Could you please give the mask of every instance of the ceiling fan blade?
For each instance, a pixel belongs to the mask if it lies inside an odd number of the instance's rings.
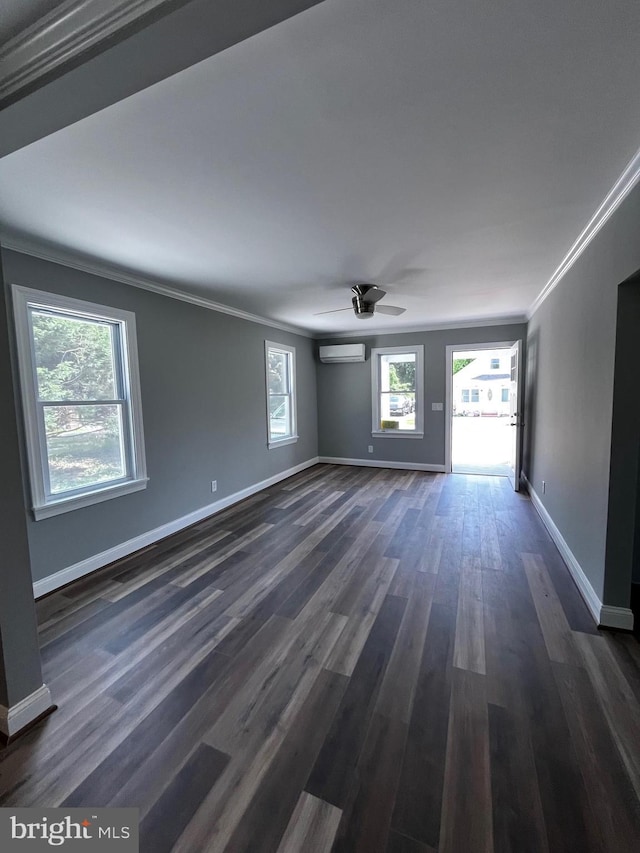
[[[380,313],[389,315],[393,316],[397,316],[405,312],[406,309],[398,306],[386,305],[378,305],[376,308],[376,313]]]
[[[386,291],[385,291],[380,288],[376,288],[374,291],[370,291],[366,294],[365,301],[369,303],[376,303],[386,295]]]
[[[365,304],[374,304],[386,295],[386,291],[376,285],[363,283],[352,285],[351,289],[356,298],[360,298]]]
[[[315,312],[312,316],[317,316],[321,315],[326,314],[336,313],[344,311],[349,311],[354,310],[350,307],[348,308],[334,309],[332,310],[320,312]]]

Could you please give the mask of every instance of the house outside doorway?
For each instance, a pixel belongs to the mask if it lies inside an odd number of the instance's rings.
[[[449,348],[448,373],[450,428],[448,432],[450,456],[450,470],[454,473],[472,473],[502,476],[510,476],[511,470],[510,460],[513,435],[510,416],[511,362],[511,342],[455,348]]]

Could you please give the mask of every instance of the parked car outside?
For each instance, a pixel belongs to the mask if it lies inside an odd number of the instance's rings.
[[[411,409],[410,401],[403,395],[390,395],[389,400],[389,410],[391,415],[404,415],[410,413]]]

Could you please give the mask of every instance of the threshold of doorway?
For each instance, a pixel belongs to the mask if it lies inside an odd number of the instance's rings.
[[[469,474],[475,474],[507,477],[511,474],[511,470],[508,465],[480,465],[454,464],[452,467],[452,473]]]

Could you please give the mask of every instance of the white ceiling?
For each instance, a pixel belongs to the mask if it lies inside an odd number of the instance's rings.
[[[640,4],[635,0],[504,0],[473,4],[463,0],[328,0],[321,4],[137,94],[0,160],[0,224],[4,233],[62,249],[246,311],[317,332],[364,330],[351,311],[315,317],[315,313],[350,306],[349,286],[359,280],[391,285],[385,301],[409,309],[399,317],[377,317],[372,323],[390,330],[524,315],[640,144]]]

